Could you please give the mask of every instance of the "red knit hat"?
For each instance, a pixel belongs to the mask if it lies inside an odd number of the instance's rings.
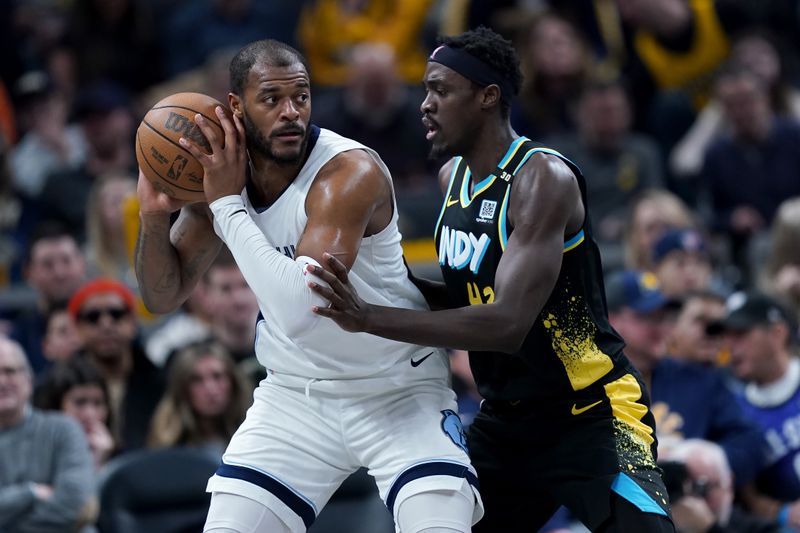
[[[135,313],[136,308],[135,301],[135,297],[132,291],[122,283],[110,278],[99,278],[88,282],[79,288],[70,299],[68,305],[68,311],[73,318],[77,318],[79,311],[87,299],[98,294],[113,293],[121,297],[131,312]]]

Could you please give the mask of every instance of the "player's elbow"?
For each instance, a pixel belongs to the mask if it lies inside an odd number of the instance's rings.
[[[498,351],[511,354],[517,352],[521,349],[527,335],[528,331],[521,328],[515,325],[509,325],[502,334],[498,341]]]
[[[167,314],[176,311],[180,306],[182,302],[176,298],[170,299],[162,297],[156,297],[143,290],[142,289],[141,294],[142,301],[146,309],[153,314]]]
[[[490,349],[505,353],[517,353],[521,348],[529,331],[530,326],[521,321],[519,313],[512,310],[502,310],[502,312],[498,313],[496,323],[488,330],[494,332],[493,344],[494,346]]]

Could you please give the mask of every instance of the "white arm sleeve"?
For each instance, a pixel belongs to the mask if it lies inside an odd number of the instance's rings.
[[[329,286],[324,281],[305,270],[307,264],[320,265],[312,258],[303,255],[293,260],[279,252],[268,242],[265,236],[249,215],[240,196],[232,195],[218,199],[209,205],[214,217],[213,225],[216,233],[228,246],[246,280],[256,296],[259,304],[270,324],[280,328],[289,338],[296,339],[314,327],[322,319],[311,311],[312,306],[326,307],[328,302],[307,287],[308,278],[322,285]]]

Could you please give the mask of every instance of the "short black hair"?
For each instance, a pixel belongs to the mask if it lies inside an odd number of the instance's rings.
[[[28,240],[23,260],[25,265],[29,265],[32,258],[32,252],[35,246],[40,242],[46,240],[56,240],[64,238],[72,239],[78,247],[78,241],[74,233],[69,230],[65,224],[58,220],[51,219],[47,219],[37,224]]]
[[[287,67],[300,62],[308,72],[308,66],[304,57],[300,52],[285,43],[271,39],[254,41],[240,49],[231,61],[230,66],[230,86],[233,93],[242,96],[247,77],[254,64],[258,61],[262,62],[271,67]]]
[[[440,37],[439,43],[452,48],[461,49],[482,61],[507,78],[512,85],[514,97],[520,92],[523,80],[523,75],[520,68],[520,61],[512,42],[485,26],[481,26],[458,35]],[[501,102],[501,108],[505,116],[510,108],[510,103]]]
[[[38,408],[48,410],[61,411],[64,396],[74,388],[80,386],[95,385],[102,390],[107,408],[109,400],[107,385],[100,372],[85,356],[77,355],[68,360],[58,362],[49,368],[40,384],[36,388],[33,403]]]

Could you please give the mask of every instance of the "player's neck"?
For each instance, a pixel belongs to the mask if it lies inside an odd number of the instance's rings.
[[[255,200],[256,205],[271,205],[295,179],[299,173],[303,163],[302,159],[295,164],[280,163],[272,159],[254,153],[251,157],[250,179],[258,196]]]
[[[506,153],[510,145],[518,136],[511,127],[507,119],[500,121],[487,121],[486,125],[478,131],[470,148],[462,155],[469,166],[472,175],[478,178],[482,178],[494,173],[498,165]]]

